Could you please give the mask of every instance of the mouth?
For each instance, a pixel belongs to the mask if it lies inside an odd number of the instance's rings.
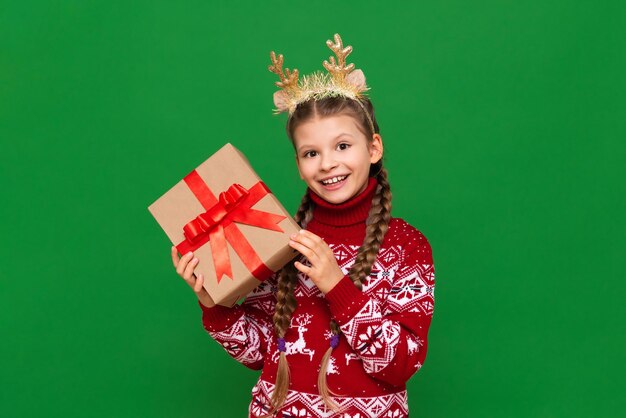
[[[337,176],[324,180],[318,182],[326,189],[329,190],[334,190],[339,188],[347,181],[345,180],[349,177],[349,173],[348,175]]]

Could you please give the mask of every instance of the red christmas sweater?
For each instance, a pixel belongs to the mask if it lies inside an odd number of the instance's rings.
[[[292,316],[291,325],[285,336],[287,357],[290,370],[290,384],[287,399],[276,417],[331,417],[354,418],[377,417],[408,417],[408,404],[405,384],[412,375],[422,367],[427,353],[427,336],[434,309],[434,269],[431,247],[423,234],[400,218],[392,218],[368,280],[360,292],[347,275],[365,235],[365,224],[377,182],[371,177],[367,188],[357,196],[339,205],[330,204],[311,191],[307,191],[316,205],[307,229],[324,238],[333,251],[340,267],[346,275],[325,297],[307,276],[300,272],[295,292],[298,305]],[[277,370],[278,350],[272,320],[276,299],[276,274],[250,293],[242,304],[229,308],[218,306],[207,308],[200,304],[204,328],[233,358],[251,369],[262,369],[259,380],[252,390],[252,400],[249,406],[249,418],[259,417],[268,412]],[[343,409],[338,413],[326,409],[317,389],[317,379],[322,357],[328,348],[331,335],[328,323],[334,318],[342,330],[339,345],[333,350],[327,370],[328,388],[339,395],[332,399]],[[302,263],[308,263],[302,255]]]

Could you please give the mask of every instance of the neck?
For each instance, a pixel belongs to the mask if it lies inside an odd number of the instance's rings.
[[[373,197],[375,193],[378,183],[375,177],[370,177],[367,185],[365,189],[357,195],[342,203],[338,204],[333,204],[326,201],[310,189],[307,190],[314,204],[313,217],[306,228],[319,235],[361,240],[365,237],[365,224],[369,214]]]

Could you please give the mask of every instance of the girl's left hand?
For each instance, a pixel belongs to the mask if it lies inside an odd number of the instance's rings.
[[[311,232],[306,230],[300,230],[298,234],[293,234],[289,243],[291,247],[297,250],[309,260],[311,267],[307,266],[297,261],[294,264],[297,269],[303,273],[309,276],[322,293],[327,294],[344,276],[344,274],[338,265],[333,252],[323,239]]]

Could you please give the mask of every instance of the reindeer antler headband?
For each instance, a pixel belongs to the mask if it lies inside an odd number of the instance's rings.
[[[299,83],[299,73],[297,69],[291,71],[286,67],[283,73],[282,67],[284,60],[282,53],[277,58],[274,50],[270,54],[272,65],[267,68],[281,79],[274,84],[282,89],[274,93],[275,113],[288,112],[290,116],[295,110],[298,104],[312,99],[319,100],[328,97],[341,96],[356,100],[360,104],[368,119],[372,132],[375,132],[372,120],[367,110],[359,98],[364,96],[364,92],[368,90],[363,72],[359,69],[354,70],[354,63],[346,64],[346,57],[353,51],[351,46],[344,47],[339,34],[334,34],[334,43],[329,40],[325,43],[333,51],[337,58],[330,56],[329,61],[324,60],[323,65],[328,72],[324,73],[318,71],[308,76],[304,75]]]

